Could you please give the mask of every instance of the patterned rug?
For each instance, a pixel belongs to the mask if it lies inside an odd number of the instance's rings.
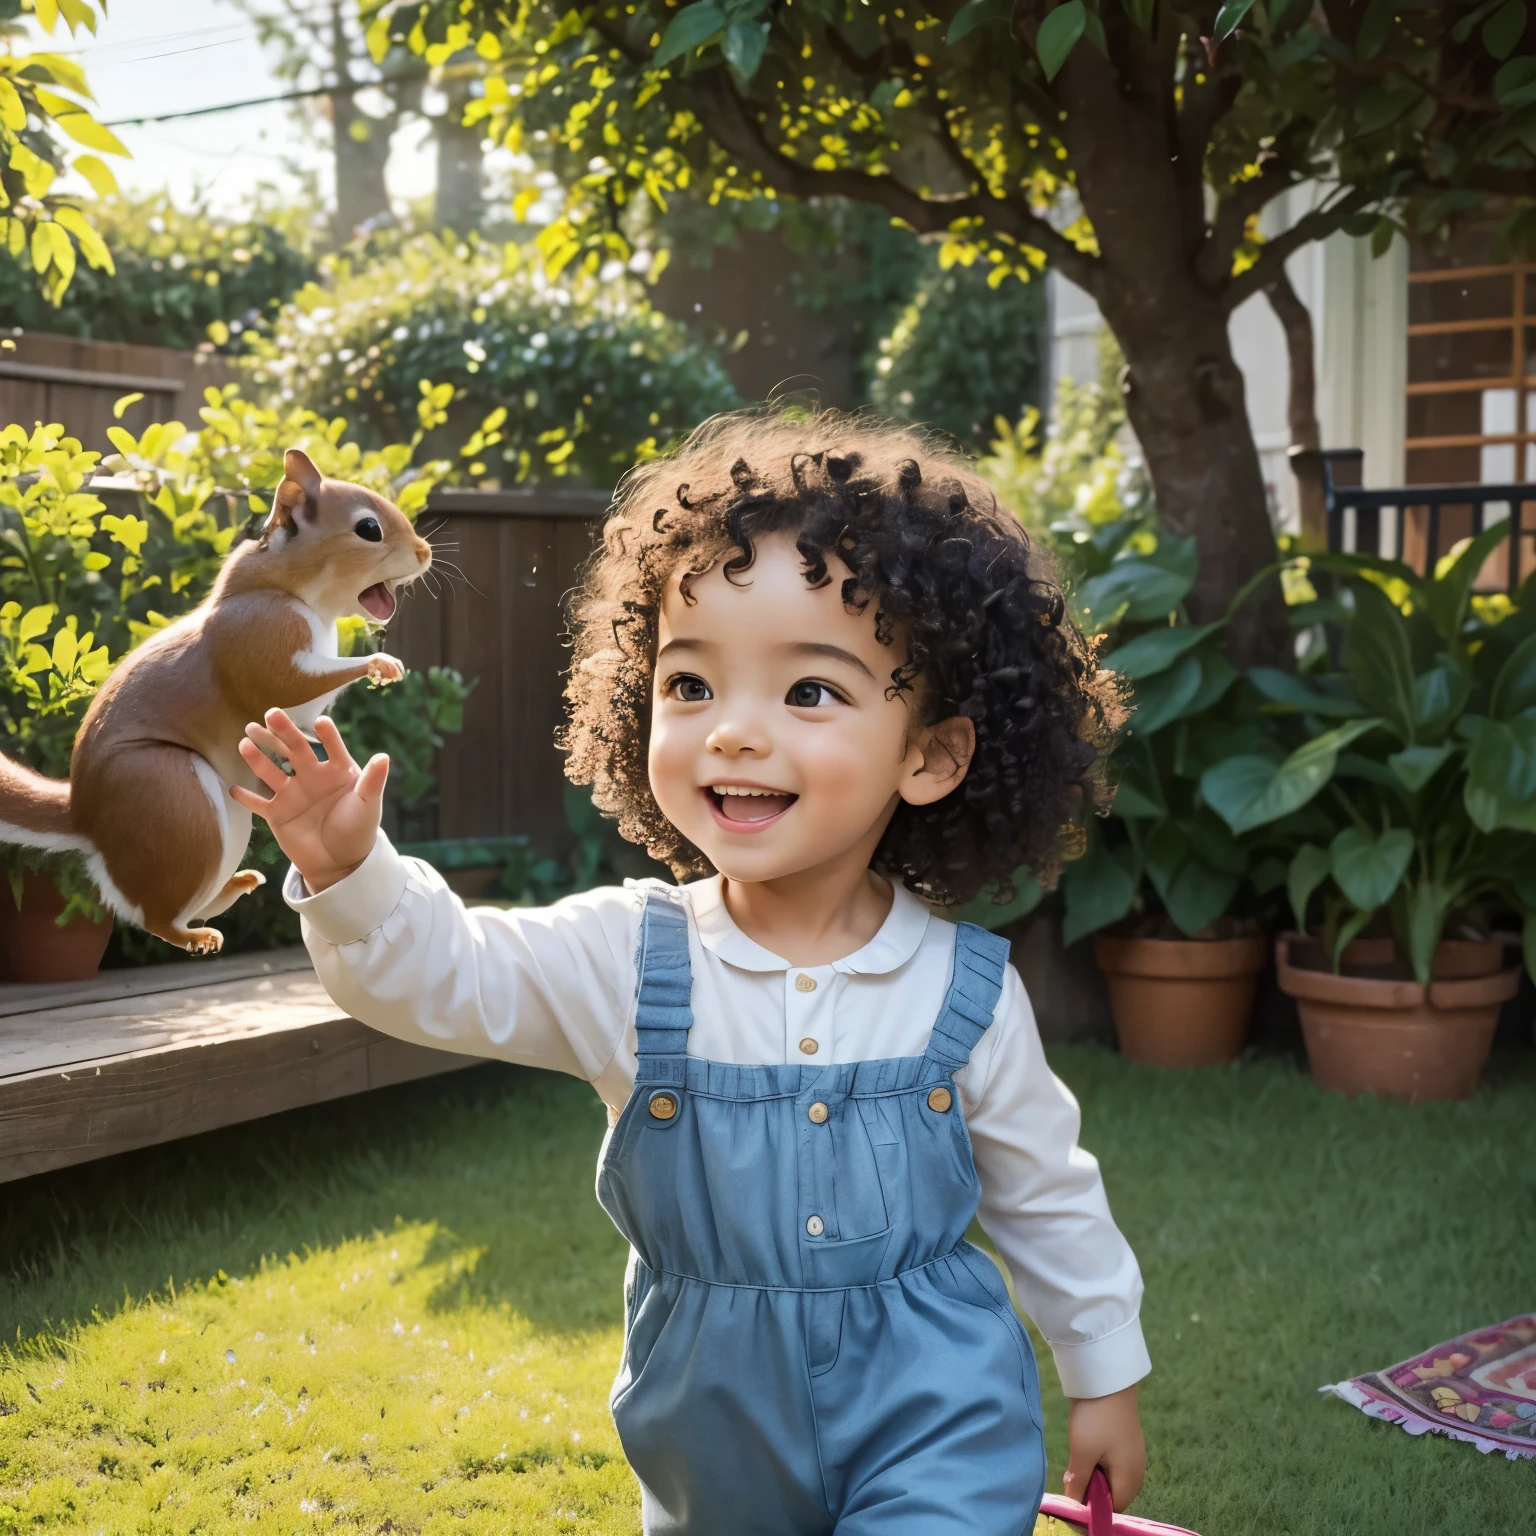
[[[1319,1388],[1320,1392],[1337,1396],[1372,1417],[1397,1424],[1412,1435],[1432,1432],[1474,1444],[1482,1452],[1502,1451],[1509,1459],[1536,1458],[1536,1314],[1512,1319],[1492,1328],[1464,1334],[1390,1368]]]

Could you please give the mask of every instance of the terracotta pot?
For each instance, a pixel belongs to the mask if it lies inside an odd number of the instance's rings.
[[[1277,977],[1281,988],[1296,999],[1314,1079],[1322,1089],[1350,1094],[1377,1092],[1411,1102],[1462,1099],[1475,1093],[1491,1048],[1501,1004],[1516,995],[1521,967],[1501,968],[1504,947],[1498,942],[1444,941],[1432,960],[1433,979],[1427,987],[1410,978],[1347,975],[1296,963],[1298,950],[1315,947],[1293,932],[1276,940]]]
[[[48,877],[28,870],[23,876],[22,906],[18,910],[7,880],[0,884],[0,981],[30,984],[86,980],[97,972],[113,928],[110,915],[95,923],[77,916],[61,927],[56,920],[65,908],[65,901]]]
[[[1141,1064],[1165,1067],[1199,1067],[1227,1064],[1241,1054],[1255,998],[1258,974],[1267,960],[1268,942],[1262,935],[1218,940],[1171,940],[1098,934],[1095,938],[1096,959],[1106,978],[1121,1054]]]
[[[448,887],[467,901],[472,901],[482,896],[502,876],[505,865],[493,865],[452,869],[443,872],[443,878]]]

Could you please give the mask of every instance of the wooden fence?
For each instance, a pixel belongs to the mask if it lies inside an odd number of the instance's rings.
[[[176,419],[195,426],[205,387],[222,386],[239,378],[239,364],[223,356],[24,332],[10,335],[15,347],[0,349],[0,426],[14,423],[30,430],[36,422],[60,423],[88,449],[111,452],[106,430],[115,423],[113,404],[127,393],[142,393],[144,398],[126,409],[120,424],[136,435],[154,421]]]
[[[466,705],[463,732],[450,738],[440,757],[435,822],[410,828],[411,835],[451,838],[527,834],[539,852],[561,857],[571,846],[563,811],[564,776],[554,737],[564,717],[562,689],[566,664],[564,602],[593,546],[610,494],[603,491],[548,487],[501,491],[439,491],[419,520],[440,553],[437,597],[420,582],[409,592],[390,628],[389,649],[413,669],[446,664],[479,684]]]

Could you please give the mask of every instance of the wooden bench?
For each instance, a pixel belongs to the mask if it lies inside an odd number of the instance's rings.
[[[393,1040],[351,1019],[328,998],[301,947],[262,954],[105,972],[85,982],[36,986],[0,985],[0,1182],[376,1088],[467,1067],[477,1059]]]

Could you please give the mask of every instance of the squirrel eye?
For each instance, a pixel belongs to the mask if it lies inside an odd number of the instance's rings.
[[[370,542],[381,542],[383,537],[380,525],[376,518],[367,516],[358,521],[354,526],[355,533],[360,537]]]

